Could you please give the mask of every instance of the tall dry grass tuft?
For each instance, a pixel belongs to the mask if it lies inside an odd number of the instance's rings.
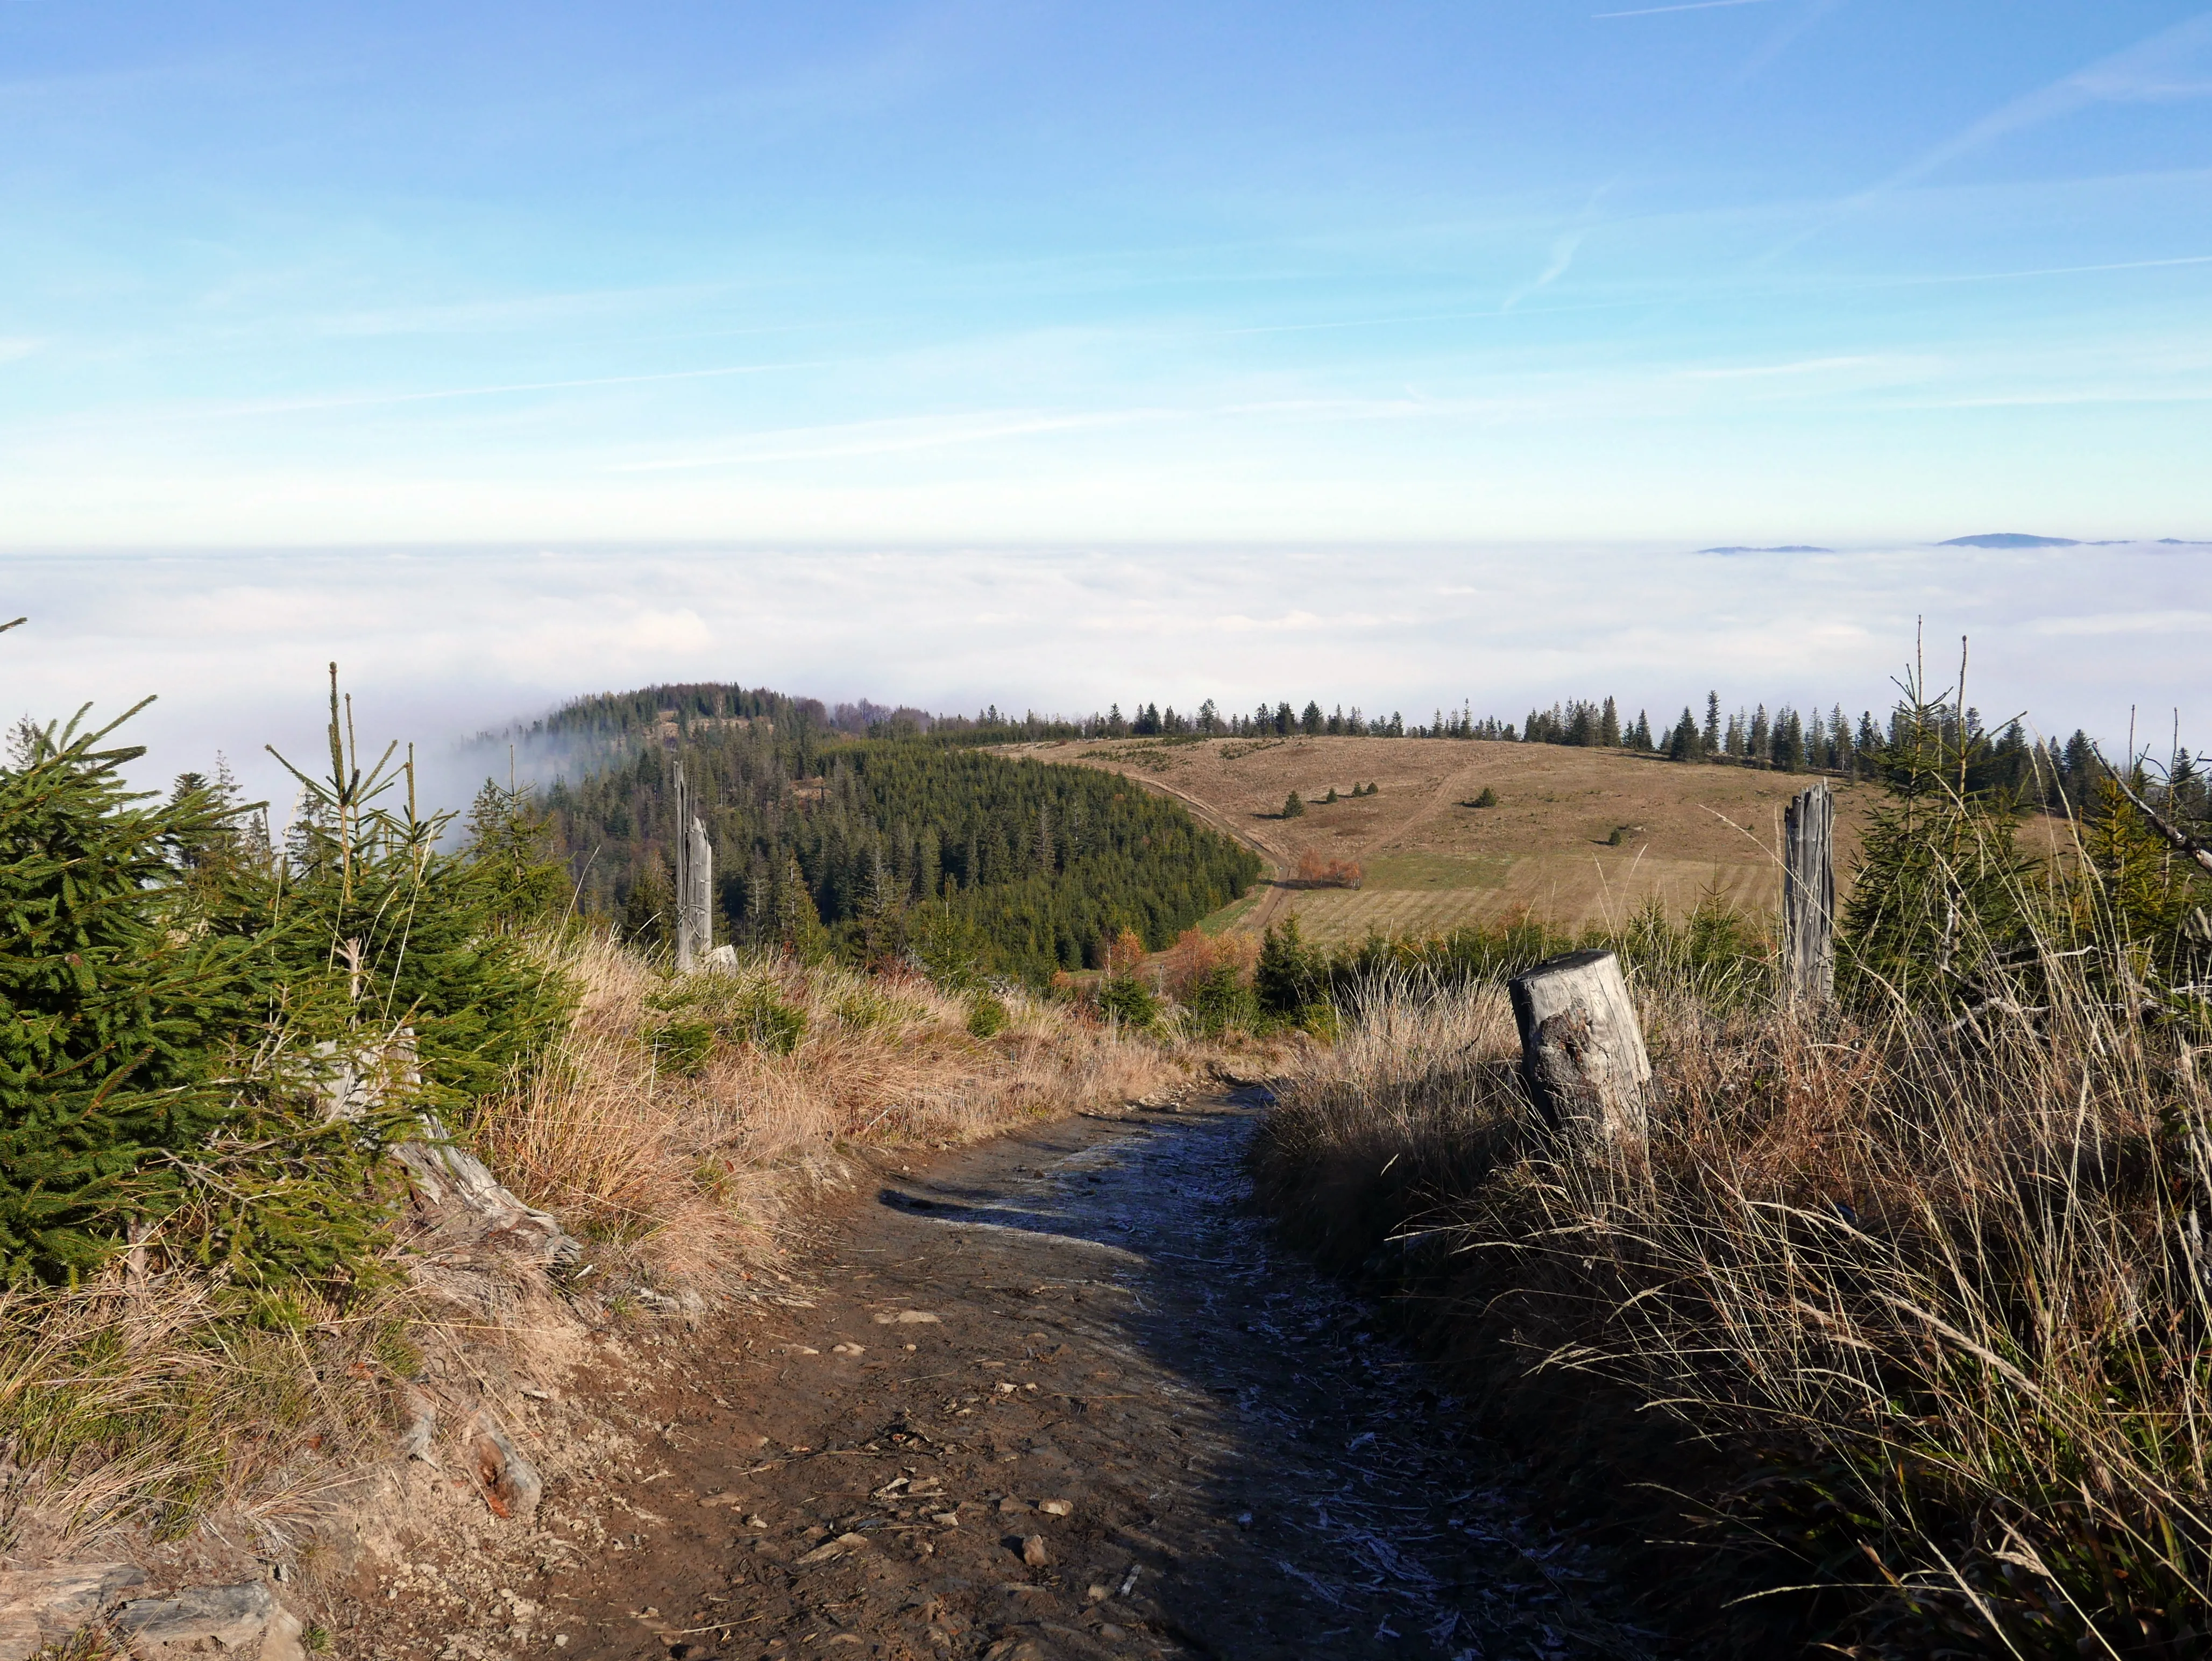
[[[1173,1048],[1014,990],[992,994],[1006,1018],[987,1038],[975,1035],[975,995],[945,991],[919,975],[877,975],[777,957],[672,980],[639,954],[598,936],[550,948],[584,994],[571,1032],[532,1084],[486,1106],[471,1132],[484,1156],[517,1192],[617,1252],[647,1278],[681,1282],[710,1294],[771,1252],[773,1229],[806,1182],[830,1171],[841,1144],[957,1146],[1027,1122],[1142,1096],[1182,1076],[1184,1064]]]
[[[276,1329],[241,1318],[218,1282],[183,1271],[133,1280],[119,1270],[82,1288],[0,1292],[0,1555],[19,1564],[141,1530],[161,1540],[215,1514],[252,1537],[307,1520],[324,1499],[350,1479],[374,1444],[388,1438],[388,1389],[419,1367],[397,1294],[343,1312],[307,1307],[297,1325]]]
[[[1389,1269],[1449,1300],[1449,1333],[1508,1353],[1555,1398],[1562,1373],[1626,1385],[1699,1439],[1704,1504],[1789,1560],[1780,1572],[1819,1590],[1794,1604],[1796,1629],[1872,1653],[1917,1653],[1948,1644],[1991,1654],[2185,1655],[2212,1641],[2212,1527],[2204,1446],[2212,1422],[2212,1271],[2202,1236],[2212,1203],[2212,1116],[2201,1050],[2116,1004],[2086,978],[2083,960],[2051,953],[2039,968],[2043,1007],[1986,1008],[1970,1020],[1917,1015],[1900,1006],[1860,1019],[1766,1009],[1650,975],[1638,990],[1660,1082],[1649,1147],[1564,1148],[1536,1124],[1514,1075],[1518,1046],[1501,989],[1383,976],[1352,999],[1343,1043],[1288,1090],[1256,1155],[1270,1206],[1338,1261]],[[1750,1614],[1710,1640],[1751,1652],[1776,1640]]]

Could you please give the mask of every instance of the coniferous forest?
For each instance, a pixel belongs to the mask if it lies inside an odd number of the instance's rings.
[[[1035,979],[1094,964],[1101,941],[1133,930],[1153,949],[1246,890],[1262,869],[1257,857],[1170,803],[1114,775],[896,736],[860,738],[836,730],[819,703],[733,688],[672,687],[578,700],[520,737],[535,747],[561,745],[567,766],[543,799],[585,910],[616,916],[629,937],[661,939],[672,903],[678,762],[714,851],[719,939],[872,960],[906,951],[966,958],[985,971]]]

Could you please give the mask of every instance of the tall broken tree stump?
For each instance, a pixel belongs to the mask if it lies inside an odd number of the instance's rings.
[[[1835,894],[1832,849],[1833,797],[1826,780],[1818,781],[1796,797],[1784,813],[1784,964],[1787,993],[1793,1001],[1824,1002],[1832,995],[1834,974],[1833,943]]]
[[[678,834],[675,840],[675,954],[677,971],[686,974],[702,965],[712,949],[713,854],[707,831],[696,811],[680,759],[675,765],[674,779]]]
[[[1617,957],[1608,950],[1573,952],[1540,963],[1508,983],[1522,1049],[1522,1073],[1540,1112],[1559,1131],[1594,1140],[1644,1137],[1647,1129],[1646,1088],[1652,1073],[1636,1014]]]

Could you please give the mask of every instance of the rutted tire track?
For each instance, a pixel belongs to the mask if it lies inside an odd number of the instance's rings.
[[[527,1652],[584,1658],[860,1656],[1334,1658],[1636,1655],[1645,1645],[1603,1617],[1604,1586],[1593,1567],[1516,1506],[1498,1459],[1358,1305],[1276,1246],[1247,1206],[1242,1156],[1260,1106],[1251,1099],[1131,1118],[1072,1120],[944,1158],[920,1175],[896,1174],[838,1223],[807,1274],[820,1287],[814,1306],[698,1339],[682,1381],[648,1410],[663,1441],[635,1456],[633,1481],[555,1481],[542,1519],[556,1535],[623,1541],[539,1577],[518,1594],[540,1608]]]

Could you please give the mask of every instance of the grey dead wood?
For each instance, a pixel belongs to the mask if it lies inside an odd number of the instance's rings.
[[[2212,850],[2177,826],[2149,804],[2117,770],[2106,764],[2107,772],[2117,789],[2172,848],[2188,858],[2209,873],[2212,873]]]
[[[211,1652],[258,1655],[264,1661],[293,1661],[301,1655],[301,1623],[258,1581],[230,1585],[187,1588],[162,1597],[136,1599],[120,1605],[107,1623],[127,1639],[133,1653],[148,1658]]]
[[[1608,950],[1568,953],[1538,965],[1509,982],[1509,991],[1522,1048],[1522,1072],[1539,1109],[1555,1129],[1584,1139],[1642,1138],[1647,1129],[1646,1088],[1652,1074],[1639,1025],[1617,957]]]
[[[418,1114],[425,1137],[394,1147],[392,1155],[409,1173],[421,1201],[432,1211],[451,1209],[467,1215],[485,1241],[505,1246],[545,1264],[565,1268],[581,1259],[582,1245],[567,1234],[550,1213],[528,1206],[505,1187],[478,1157],[457,1143],[434,1112]],[[404,1100],[420,1094],[421,1073],[411,1031],[403,1027],[386,1042],[368,1044],[357,1053],[343,1054],[328,1040],[317,1047],[318,1060],[331,1070],[320,1084],[325,1113],[332,1118],[359,1119],[395,1092]]]
[[[676,845],[676,966],[679,973],[691,973],[708,955],[712,943],[712,849],[703,824],[696,815],[680,760],[675,766],[675,790],[678,834]]]
[[[29,1661],[52,1642],[75,1634],[126,1593],[144,1585],[144,1572],[128,1563],[107,1561],[70,1564],[39,1569],[0,1571],[0,1661]]]
[[[1818,781],[1795,798],[1784,814],[1784,956],[1787,993],[1793,1001],[1825,1002],[1833,994],[1835,887],[1833,861],[1833,797],[1826,780]]]

